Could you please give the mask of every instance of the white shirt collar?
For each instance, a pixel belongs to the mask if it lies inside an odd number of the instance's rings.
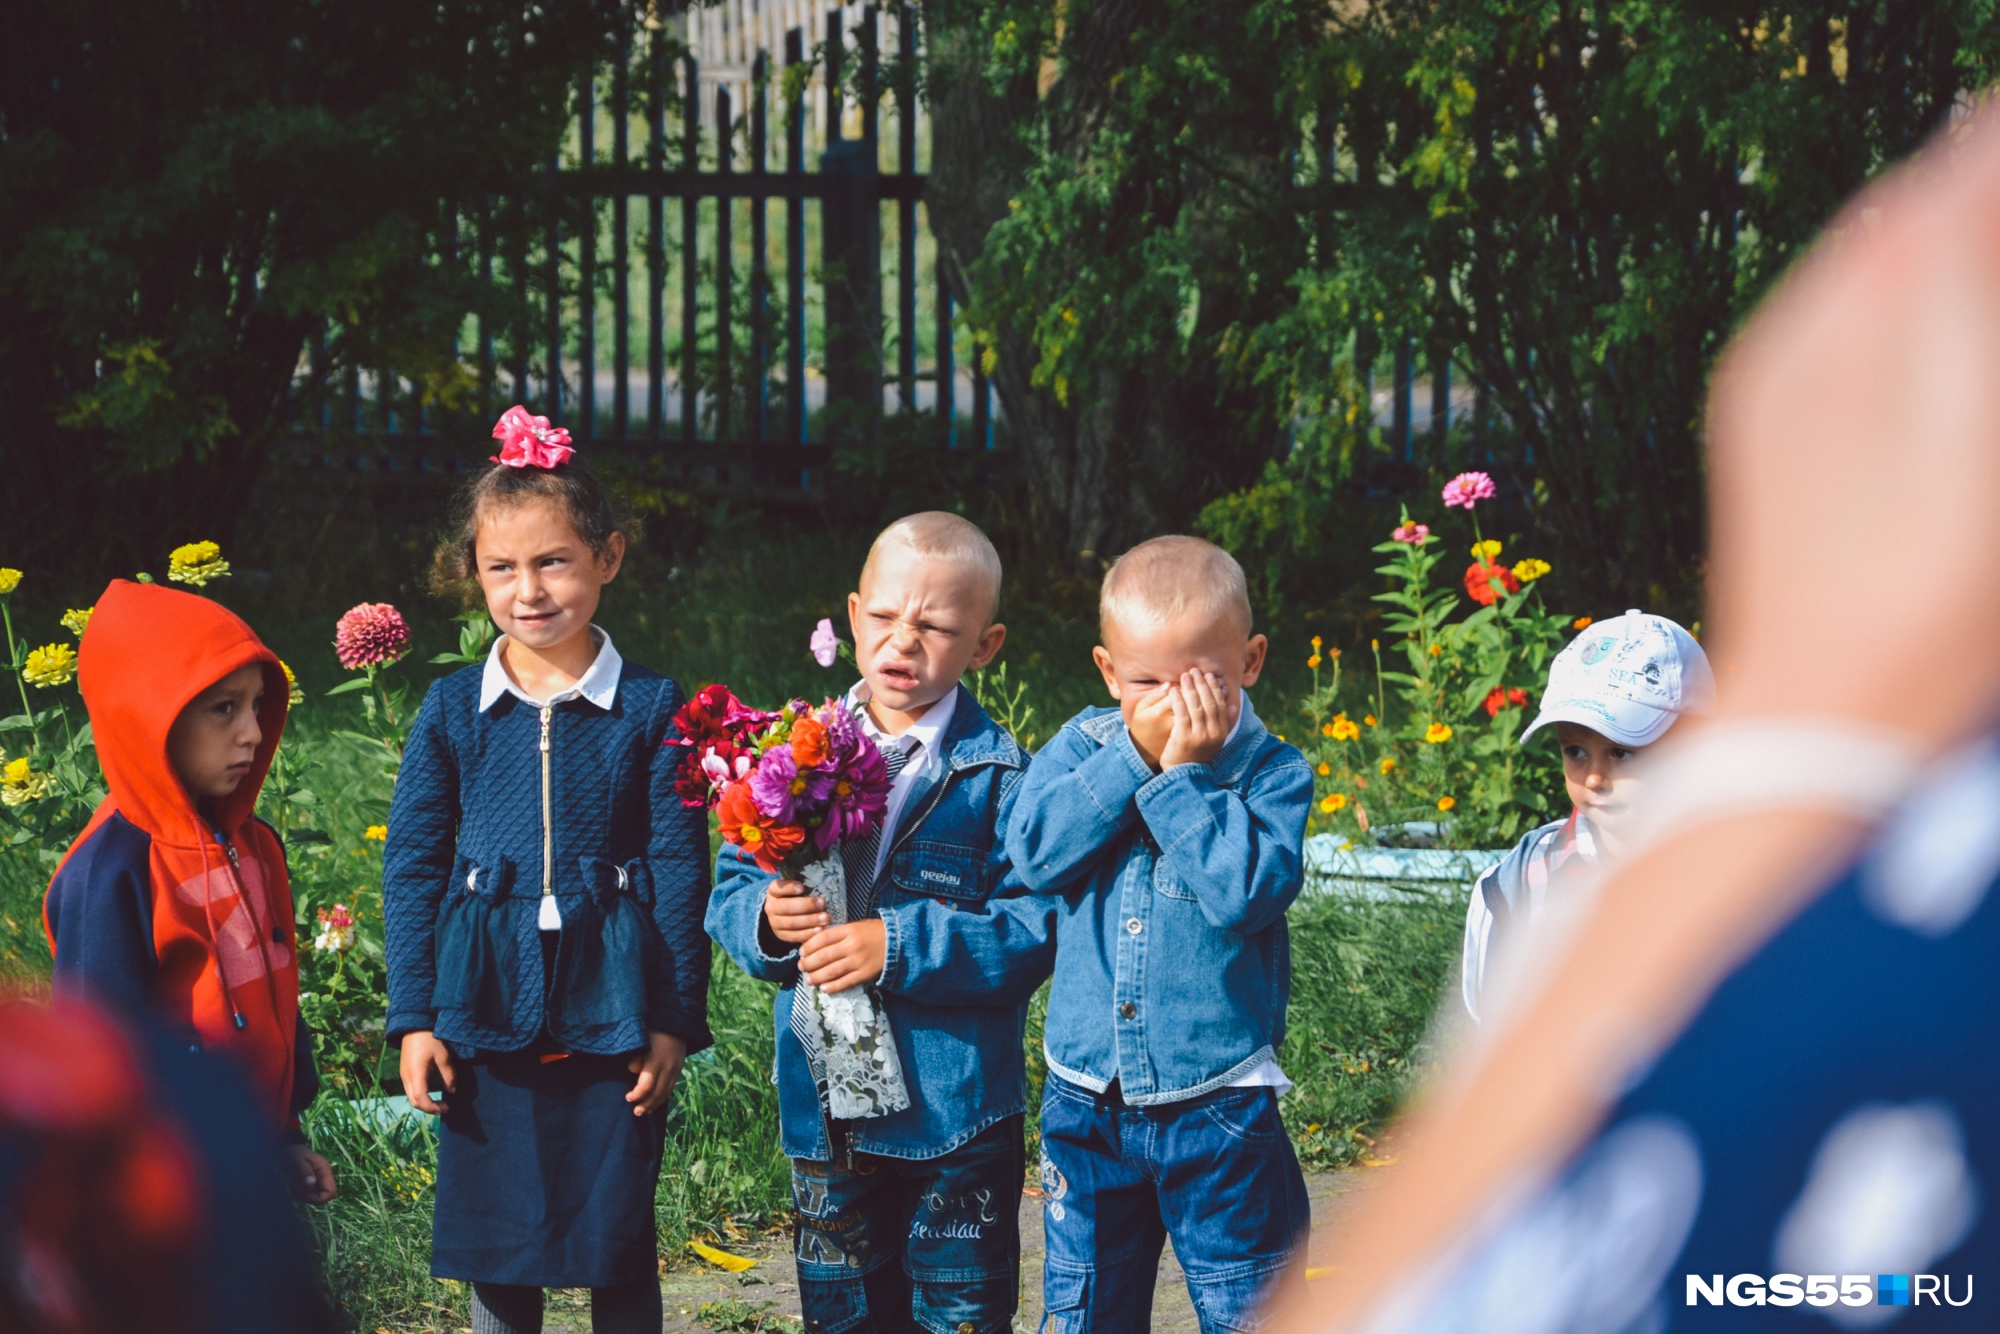
[[[572,685],[546,700],[535,700],[513,680],[503,664],[502,654],[509,637],[502,634],[495,642],[484,665],[478,711],[485,712],[504,694],[511,694],[531,707],[540,708],[580,697],[607,711],[613,707],[622,670],[622,660],[609,635],[593,625],[590,630],[601,640],[598,652],[587,671]]]
[[[848,693],[847,700],[865,732],[881,748],[894,747],[907,750],[921,745],[932,755],[939,751],[942,739],[954,716],[958,691],[955,687],[935,703],[899,737],[892,736],[879,727],[865,706],[872,695],[865,680],[856,684]]]

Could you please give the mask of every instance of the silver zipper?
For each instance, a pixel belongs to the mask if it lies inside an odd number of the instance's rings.
[[[540,710],[541,791],[543,834],[543,878],[542,892],[545,897],[553,895],[552,878],[553,854],[552,844],[551,793],[551,728],[552,706],[544,705]]]

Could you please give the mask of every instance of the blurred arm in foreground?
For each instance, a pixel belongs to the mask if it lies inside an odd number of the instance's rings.
[[[1564,1285],[1498,1261],[1507,1234],[1602,1155],[1613,1135],[1578,1153],[1606,1121],[1630,1129],[1648,1087],[1688,1089],[1696,1071],[1709,1101],[1766,1111],[1726,1076],[1758,1069],[1748,1051],[1722,1055],[1709,1018],[1745,1001],[1732,973],[1771,983],[1754,1000],[1778,1015],[1819,985],[1866,982],[1867,964],[1845,979],[1772,969],[1786,957],[1835,965],[1860,933],[1886,927],[1842,908],[1867,896],[1866,871],[1838,879],[1884,811],[1940,754],[1979,737],[2000,709],[2000,616],[1989,604],[2000,539],[1991,508],[2000,491],[2000,118],[1990,110],[1948,129],[1936,144],[1853,201],[1771,296],[1721,362],[1711,387],[1709,454],[1713,519],[1709,623],[1720,692],[1715,716],[1660,746],[1662,786],[1672,786],[1678,816],[1612,875],[1547,972],[1413,1106],[1399,1135],[1404,1165],[1341,1221],[1323,1261],[1333,1272],[1309,1287],[1293,1279],[1279,1300],[1274,1334],[1354,1329],[1475,1328],[1481,1266],[1511,1284],[1516,1308],[1564,1300]],[[1680,1271],[1695,1272],[1703,1232],[1689,1199],[1677,1231],[1660,1223],[1677,1208],[1665,1190],[1603,1236],[1663,1248],[1638,1299],[1681,1306]],[[1730,1136],[1700,1139],[1701,1115],[1662,1093],[1658,1126],[1695,1126],[1694,1197],[1703,1211],[1729,1190]],[[1835,1133],[1801,1122],[1767,1144],[1798,1190],[1828,1162]],[[1795,1201],[1777,1243],[1747,1231],[1729,1272],[1774,1270],[1810,1192]],[[1991,1027],[1989,983],[1974,1014],[1932,1015],[1931,1029]],[[1971,1116],[1975,1166],[1993,1129],[1990,1079]],[[1917,1097],[1948,1060],[1905,1059],[1918,1084],[1882,1095]],[[1765,1053],[1799,1067],[1793,1084],[1813,1085],[1815,1068],[1777,1042]],[[1553,1328],[1623,1328],[1611,1308]],[[1847,1054],[1822,1031],[1817,1059],[1833,1063]],[[1912,948],[1902,964],[1921,973],[1941,966]],[[1606,1289],[1585,1272],[1571,1294]],[[1801,944],[1798,925],[1826,928]],[[1865,1069],[1848,1084],[1871,1090]],[[1995,913],[1990,889],[1978,920]]]

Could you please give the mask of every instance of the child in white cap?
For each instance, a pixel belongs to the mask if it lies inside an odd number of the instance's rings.
[[[1665,734],[1683,713],[1708,709],[1714,698],[1714,678],[1703,649],[1685,629],[1669,619],[1633,610],[1590,626],[1554,658],[1540,710],[1521,740],[1552,725],[1560,743],[1566,789],[1574,808],[1568,817],[1525,833],[1508,856],[1480,877],[1470,898],[1463,947],[1462,992],[1467,1012],[1478,1022],[1496,951],[1504,954],[1560,891],[1565,871],[1621,849],[1621,835],[1631,830],[1637,787],[1630,774],[1631,760]]]

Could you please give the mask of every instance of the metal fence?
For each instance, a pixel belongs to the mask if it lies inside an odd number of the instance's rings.
[[[726,79],[704,88],[698,58],[667,28],[650,30],[626,57],[580,81],[570,142],[518,199],[463,211],[448,229],[442,261],[467,264],[486,283],[515,284],[535,319],[468,320],[458,359],[476,379],[479,423],[518,400],[567,427],[582,447],[640,454],[668,466],[757,473],[767,481],[809,488],[836,446],[875,440],[888,410],[934,413],[927,428],[946,446],[992,448],[993,399],[977,346],[961,360],[952,304],[919,218],[926,179],[918,160],[925,120],[916,90],[918,23],[914,6],[898,5],[887,17],[896,48],[886,78],[879,37],[885,15],[868,5],[850,30],[840,9],[827,10],[822,42],[796,27],[785,34],[782,64],[759,50],[745,80]],[[298,436],[298,457],[338,467],[457,469],[469,452],[444,447],[476,424],[445,419],[399,375],[353,373]],[[548,221],[544,237],[494,225],[506,210],[533,204]],[[893,115],[894,168],[882,170],[884,103]],[[883,241],[893,227],[893,263]]]

